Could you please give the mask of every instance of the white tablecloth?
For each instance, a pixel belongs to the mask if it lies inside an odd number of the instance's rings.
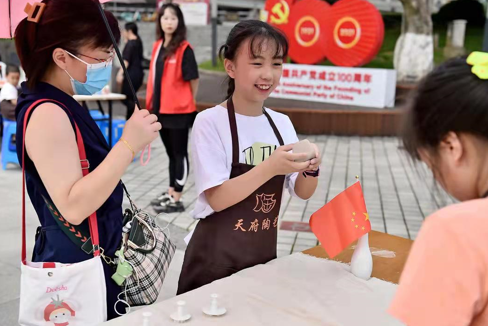
[[[361,280],[350,273],[348,265],[299,253],[277,259],[265,265],[259,265],[185,294],[142,309],[123,317],[111,321],[104,324],[124,326],[142,325],[142,312],[152,311],[151,326],[164,325],[171,325],[172,321],[169,316],[176,310],[176,301],[181,300],[187,301],[187,309],[193,317],[185,325],[215,326],[220,325],[261,325],[280,326],[295,325],[299,326],[314,325],[341,326],[376,326],[403,325],[385,313],[397,287],[396,285],[374,278],[367,281]],[[210,303],[210,296],[213,292],[221,295],[220,302],[229,311],[223,317],[208,317],[202,313],[202,308]]]

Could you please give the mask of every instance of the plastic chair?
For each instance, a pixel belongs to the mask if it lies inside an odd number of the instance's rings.
[[[100,111],[96,110],[91,110],[89,111],[91,116],[94,120],[102,132],[104,132],[106,129],[108,125],[109,114],[102,114]],[[104,135],[105,136],[106,136],[105,132]]]
[[[126,120],[122,119],[115,119],[113,120],[112,121],[112,142],[111,146],[113,147],[120,139],[122,135]],[[108,122],[107,124],[106,131],[104,134],[108,143]]]
[[[108,144],[109,128],[109,117],[107,114],[103,114],[97,110],[90,110],[90,114],[100,129]],[[112,144],[109,144],[113,147],[119,140],[122,135],[123,129],[125,125],[126,120],[122,119],[112,119]]]
[[[10,120],[4,119],[3,124],[4,128],[3,129],[2,148],[1,157],[2,170],[6,170],[7,164],[10,163],[14,163],[20,165],[17,156],[15,138],[16,140],[16,122]]]

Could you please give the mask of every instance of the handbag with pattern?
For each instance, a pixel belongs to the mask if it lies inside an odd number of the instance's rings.
[[[156,224],[154,217],[145,211],[138,209],[132,201],[127,192],[126,193],[131,204],[131,209],[126,209],[124,221],[123,237],[121,250],[118,251],[119,254],[118,265],[125,260],[132,268],[132,273],[127,277],[125,277],[125,300],[129,306],[134,306],[153,304],[157,299],[161,290],[165,276],[176,250],[176,246],[171,241],[169,237],[163,228]]]
[[[161,290],[165,276],[176,250],[176,247],[165,232],[170,232],[167,227],[163,229],[155,222],[155,218],[147,212],[138,208],[133,202],[124,184],[122,185],[132,207],[125,210],[123,221],[122,243],[114,258],[105,256],[102,251],[101,256],[107,264],[116,266],[116,271],[112,278],[116,283],[124,288],[119,297],[120,302],[127,305],[129,309],[133,306],[149,305],[156,301]],[[91,238],[82,225],[77,226],[73,225],[66,226],[62,223],[58,223],[67,236],[86,253],[91,253]],[[52,216],[58,221],[55,212],[51,211]],[[115,310],[120,315],[124,314]]]

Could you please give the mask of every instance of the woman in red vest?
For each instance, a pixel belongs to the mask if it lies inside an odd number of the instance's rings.
[[[181,212],[185,210],[181,200],[181,195],[189,174],[189,163],[187,150],[189,129],[193,123],[196,115],[195,97],[197,92],[199,75],[194,53],[190,45],[186,40],[186,28],[182,12],[178,5],[170,3],[162,6],[158,13],[157,28],[158,39],[153,48],[147,89],[146,108],[156,114],[163,127],[160,134],[169,157],[169,174],[170,180],[169,189],[151,202],[156,212],[161,213]]]

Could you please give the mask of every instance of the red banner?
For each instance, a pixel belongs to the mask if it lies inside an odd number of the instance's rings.
[[[326,58],[336,65],[350,67],[361,66],[371,61],[379,51],[382,45],[384,36],[384,26],[381,14],[372,4],[365,0],[340,0],[331,6],[323,0],[303,0],[295,2],[294,0],[268,0],[264,6],[267,13],[267,22],[280,29],[287,35],[290,42],[290,58],[295,62],[305,64],[313,64],[321,62]]]

